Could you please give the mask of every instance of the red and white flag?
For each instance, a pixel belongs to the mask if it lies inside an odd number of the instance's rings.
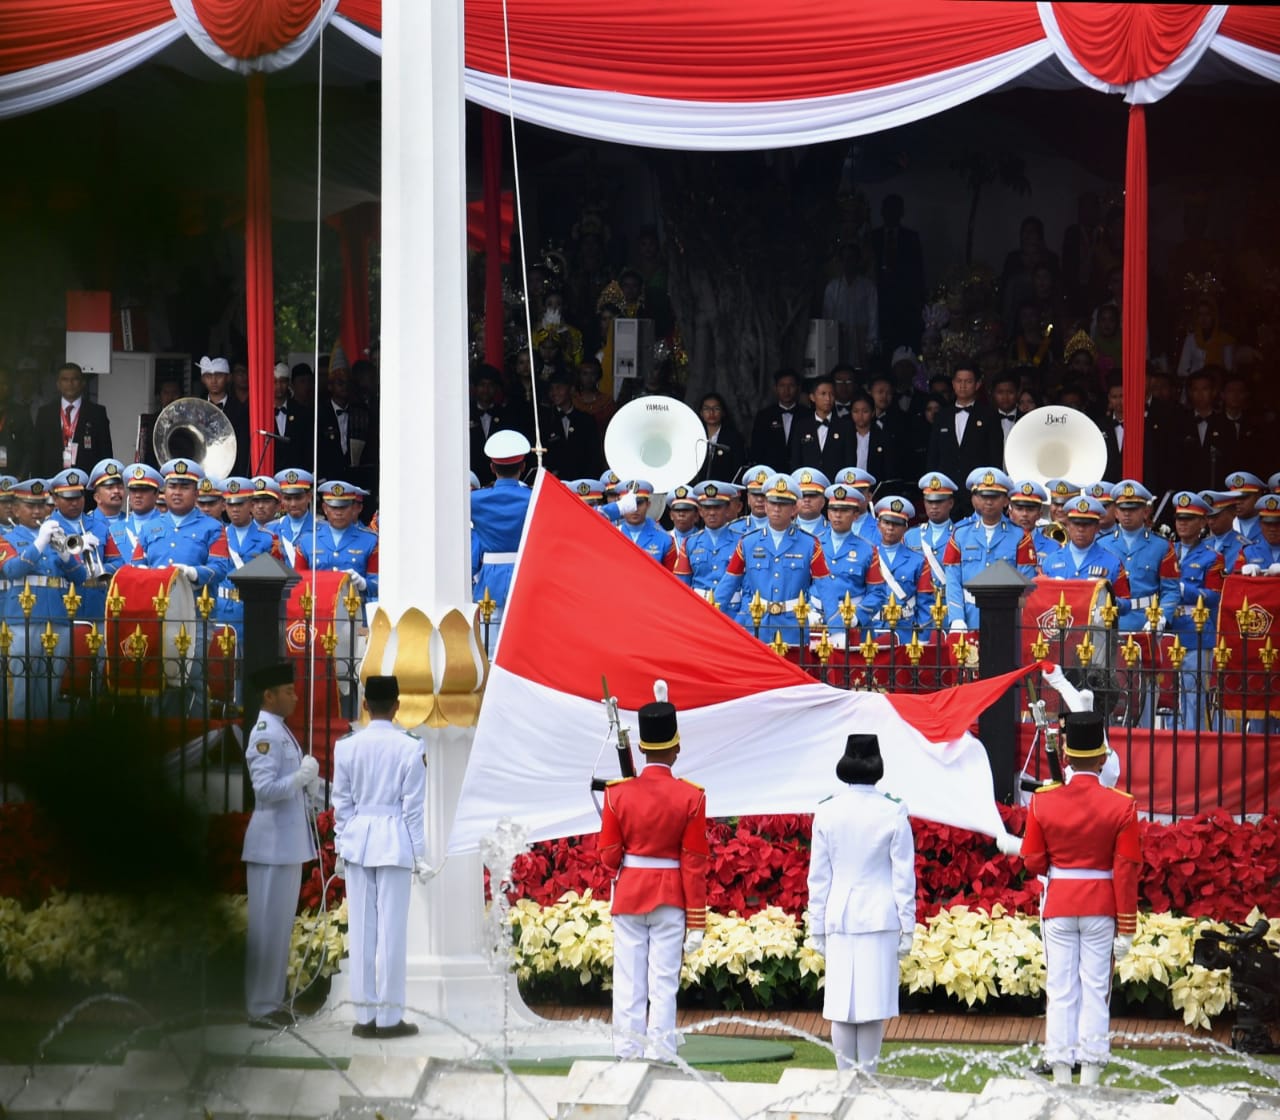
[[[676,773],[706,788],[709,815],[811,812],[820,800],[842,788],[834,771],[849,732],[877,733],[886,769],[880,788],[904,800],[912,815],[996,835],[1003,833],[986,752],[967,730],[979,713],[1018,678],[1036,667],[931,694],[886,694],[843,690],[819,682],[776,654],[668,573],[550,475],[539,473],[450,839],[450,852],[473,851],[504,816],[523,824],[531,840],[594,832],[600,821],[589,787],[591,775],[618,777],[617,759],[601,698],[601,674],[618,700],[624,723],[636,728],[635,710],[653,699],[653,681],[665,680],[677,711],[682,746]]]

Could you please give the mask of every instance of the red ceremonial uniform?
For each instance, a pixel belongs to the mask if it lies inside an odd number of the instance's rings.
[[[1124,792],[1101,785],[1095,773],[1077,772],[1068,785],[1054,784],[1037,791],[1032,797],[1021,854],[1030,873],[1051,877],[1042,906],[1042,918],[1095,915],[1114,917],[1118,934],[1135,933],[1141,846],[1134,799]],[[1054,877],[1050,868],[1110,872],[1111,878]]]
[[[599,848],[602,862],[615,876],[611,909],[614,914],[646,914],[664,904],[684,908],[688,930],[706,928],[706,872],[708,860],[705,793],[699,786],[673,776],[669,767],[649,764],[637,778],[610,783],[605,792]],[[678,861],[679,867],[622,866],[625,855]]]

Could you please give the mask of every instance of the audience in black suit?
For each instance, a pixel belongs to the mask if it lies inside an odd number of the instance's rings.
[[[829,375],[821,375],[812,382],[811,395],[814,411],[806,411],[796,417],[792,428],[791,451],[791,470],[807,467],[820,469],[829,479],[843,467],[851,465],[856,440],[853,422],[850,417],[840,417],[835,414],[835,391],[833,378]]]
[[[543,465],[560,479],[569,480],[598,476],[604,469],[599,427],[591,415],[573,406],[574,376],[566,371],[553,372],[548,389],[548,398],[551,407],[542,413],[541,432],[546,449]]]
[[[781,369],[774,373],[775,402],[759,410],[754,419],[750,444],[751,465],[766,464],[778,471],[790,470],[795,420],[805,411],[798,404],[800,383],[797,373],[788,369]]]
[[[702,467],[692,481],[696,483],[710,480],[736,482],[741,471],[750,464],[745,463],[745,444],[729,419],[725,400],[717,393],[708,393],[703,396],[699,406],[699,416],[708,435]]]
[[[85,376],[79,364],[68,362],[59,368],[56,380],[59,399],[41,407],[36,416],[31,462],[32,469],[39,478],[50,478],[68,467],[75,466],[87,474],[96,463],[113,455],[111,431],[106,409],[85,397]]]
[[[900,226],[905,207],[902,197],[893,193],[883,200],[881,211],[884,224],[870,232],[870,245],[876,268],[880,345],[884,353],[892,353],[898,346],[907,345],[914,351],[919,345],[922,323],[920,310],[925,301],[926,291],[922,249],[918,232]]]
[[[944,472],[960,486],[954,499],[960,516],[966,516],[972,507],[965,481],[970,472],[980,466],[1000,466],[1003,462],[1003,434],[999,418],[991,405],[976,401],[981,379],[972,360],[958,362],[953,369],[951,384],[955,397],[954,403],[939,412],[932,430],[925,470]]]

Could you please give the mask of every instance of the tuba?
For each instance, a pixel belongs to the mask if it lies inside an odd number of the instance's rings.
[[[1044,485],[1052,478],[1062,478],[1085,484],[1101,480],[1106,470],[1106,443],[1102,433],[1089,417],[1077,410],[1061,406],[1046,406],[1029,411],[1014,425],[1005,442],[1005,471],[1016,480],[1029,479]]]
[[[186,397],[174,401],[164,408],[156,418],[153,431],[153,447],[159,464],[175,458],[184,458],[198,463],[208,476],[220,479],[225,478],[233,469],[237,452],[237,440],[230,420],[219,407],[202,398]]]
[[[604,448],[607,465],[623,480],[640,478],[652,483],[654,491],[649,514],[655,518],[661,516],[666,492],[691,480],[703,466],[706,450],[706,432],[697,414],[681,401],[665,396],[648,396],[635,399],[622,407],[611,420],[605,434]]]

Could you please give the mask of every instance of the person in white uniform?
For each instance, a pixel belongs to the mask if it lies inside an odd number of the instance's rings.
[[[418,1034],[419,1026],[403,1020],[406,985],[408,909],[412,876],[425,874],[424,810],[426,762],[422,741],[392,723],[398,710],[398,682],[395,676],[374,676],[366,679],[363,706],[370,719],[368,726],[338,741],[335,748],[332,793],[336,853],[346,866],[351,994],[358,1018],[352,1032],[357,1038],[395,1038]]]
[[[249,683],[262,694],[259,716],[249,739],[246,757],[256,804],[245,834],[242,857],[246,865],[248,900],[245,988],[247,1011],[251,1025],[279,1027],[294,1022],[284,1002],[290,942],[299,895],[302,865],[317,856],[308,814],[307,787],[317,780],[318,763],[304,752],[285,722],[297,705],[293,665],[280,663],[256,670]]]
[[[905,805],[875,788],[885,770],[875,734],[850,734],[835,773],[850,788],[820,803],[814,815],[808,880],[811,941],[827,957],[823,1016],[830,1021],[837,1068],[875,1071],[887,1021],[899,1013],[899,961],[910,952],[915,929],[916,887],[914,841]]]

